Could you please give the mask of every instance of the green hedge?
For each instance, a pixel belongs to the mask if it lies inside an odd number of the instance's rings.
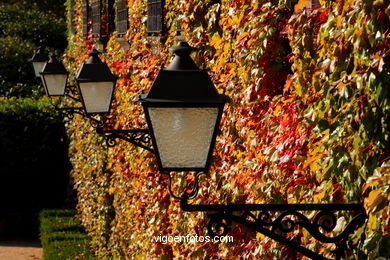
[[[0,37],[4,37],[8,36],[17,37],[27,40],[29,40],[36,45],[48,46],[62,51],[67,47],[66,32],[66,24],[64,19],[55,17],[46,12],[35,10],[37,9],[30,9],[25,5],[25,9],[12,5],[0,5]]]
[[[61,115],[54,110],[46,99],[37,100],[29,99],[12,99],[6,100],[0,100],[0,150],[2,154],[0,158],[0,224],[3,219],[12,220],[11,216],[16,215],[28,219],[35,218],[35,222],[30,226],[21,228],[25,221],[21,220],[12,224],[0,226],[0,237],[12,235],[20,228],[20,233],[38,235],[38,213],[42,208],[62,207],[70,202],[69,178],[68,173],[70,166],[68,158],[68,144]]]
[[[90,238],[84,233],[80,223],[75,216],[76,212],[74,210],[62,209],[47,209],[40,212],[40,235],[44,253],[44,259],[56,260],[57,259],[95,259],[89,249]]]
[[[37,9],[43,11],[48,14],[51,15],[62,18],[65,16],[65,11],[64,0],[2,0],[2,3],[7,4],[12,4],[18,7],[18,8],[22,8]]]
[[[27,84],[35,83],[37,86],[40,82],[34,78],[35,76],[31,62],[29,62],[36,47],[30,40],[25,40],[19,37],[7,36],[0,39],[0,95],[8,97],[15,96],[23,96],[21,97],[33,96],[32,87],[27,86]],[[39,90],[39,94],[43,94],[43,92]],[[38,90],[40,88],[34,87]]]

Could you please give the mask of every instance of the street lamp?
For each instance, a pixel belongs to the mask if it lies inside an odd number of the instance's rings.
[[[34,72],[36,77],[40,77],[40,73],[42,70],[44,66],[49,59],[49,58],[46,52],[45,54],[44,48],[40,46],[41,47],[38,47],[31,60],[33,64]]]
[[[87,115],[105,115],[109,114],[114,90],[117,78],[114,74],[112,74],[106,63],[103,63],[98,56],[99,52],[94,48],[89,54],[89,58],[87,62],[85,62],[80,69],[76,78],[75,78],[84,109]]]
[[[70,94],[75,92],[74,91],[75,86],[71,85],[67,85],[68,73],[65,68],[63,64],[56,59],[55,55],[50,55],[50,58],[47,62],[42,60],[47,60],[47,54],[45,54],[43,50],[40,46],[32,58],[33,65],[36,73],[40,75],[43,86],[46,94],[49,98],[54,97],[61,97],[65,96],[71,98],[76,101],[80,100]],[[53,104],[57,110],[64,112],[68,118],[73,118],[75,113],[82,115],[81,111],[81,107],[59,107]]]
[[[44,66],[42,72],[40,72],[41,77],[46,93],[49,97],[54,96],[65,96],[65,90],[67,82],[68,74],[63,64],[56,59],[55,55],[51,55],[49,60]]]
[[[327,260],[324,256],[301,245],[295,240],[288,238],[286,234],[293,231],[296,227],[305,228],[318,242],[333,244],[336,259],[340,259],[349,248],[349,237],[367,218],[362,204],[236,204],[232,203],[224,204],[189,204],[188,200],[195,198],[199,189],[198,180],[200,175],[208,170],[223,108],[228,99],[225,95],[218,94],[206,72],[197,68],[190,55],[194,49],[185,42],[180,42],[178,46],[170,48],[176,55],[172,61],[166,69],[161,69],[149,92],[138,96],[137,100],[143,104],[145,116],[151,133],[152,142],[158,162],[160,173],[168,175],[168,190],[173,197],[179,200],[181,209],[188,212],[207,212],[210,219],[207,228],[211,236],[225,236],[232,222],[236,222],[251,228],[313,259]],[[192,190],[185,192],[180,196],[174,194],[171,187],[172,179],[169,171],[196,171]],[[331,233],[335,231],[336,224],[343,212],[352,212],[353,218],[339,234],[332,236]],[[305,216],[309,213],[316,213],[313,217]]]
[[[210,160],[224,105],[228,100],[227,96],[218,93],[207,73],[204,69],[199,69],[189,55],[195,48],[191,47],[185,42],[180,42],[177,46],[170,49],[176,54],[174,58],[167,68],[162,68],[148,93],[139,95],[137,100],[141,102],[144,108],[146,119],[152,136],[153,144],[160,170],[165,171],[208,171]]]
[[[85,113],[90,118],[92,126],[96,128],[97,133],[103,135],[106,139],[106,144],[110,147],[116,146],[116,139],[121,139],[131,143],[136,146],[140,147],[153,153],[153,150],[150,146],[150,138],[148,129],[113,129],[111,126],[107,125],[108,117],[113,100],[113,95],[117,78],[110,70],[106,63],[102,62],[99,56],[99,52],[94,48],[89,54],[89,59],[85,62],[83,64],[75,78]],[[100,120],[93,117],[95,116],[100,116]]]

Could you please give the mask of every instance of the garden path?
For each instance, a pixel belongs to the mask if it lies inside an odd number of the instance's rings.
[[[41,245],[37,242],[0,242],[0,260],[41,260],[43,256],[43,251]]]

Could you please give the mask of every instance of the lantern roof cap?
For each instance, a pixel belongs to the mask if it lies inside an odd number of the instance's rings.
[[[33,62],[45,62],[49,60],[49,58],[47,54],[44,49],[44,47],[40,46],[38,47],[37,47],[36,51],[33,56],[31,60]]]
[[[117,78],[110,70],[106,63],[102,62],[98,55],[101,53],[94,49],[89,53],[89,59],[85,62],[84,62],[77,75],[75,78],[76,81],[92,82],[96,82],[115,81]]]
[[[198,68],[189,53],[197,49],[189,46],[187,42],[180,42],[177,46],[170,48],[175,54],[175,56],[167,68],[161,68],[149,92],[138,96],[137,100],[143,102],[177,102],[181,103],[185,102],[192,103],[226,103],[228,100],[227,96],[218,93],[206,70]]]
[[[41,74],[67,74],[67,71],[62,63],[58,61],[55,55],[50,55],[50,59],[49,60],[45,65],[42,72],[39,73]]]

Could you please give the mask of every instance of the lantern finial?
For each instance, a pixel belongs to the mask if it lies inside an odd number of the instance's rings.
[[[189,46],[188,42],[180,41],[177,46],[170,48],[169,50],[175,53],[175,57],[174,58],[171,62],[166,69],[169,70],[197,70],[199,69],[190,56],[190,55],[193,51],[197,50],[196,48]]]

